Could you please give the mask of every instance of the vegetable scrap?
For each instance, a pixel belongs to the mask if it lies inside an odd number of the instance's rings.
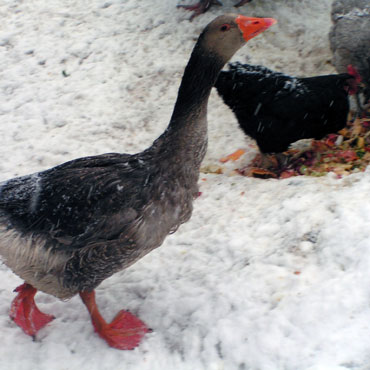
[[[370,117],[358,118],[348,121],[347,126],[336,134],[330,134],[320,140],[313,140],[311,145],[308,149],[302,150],[293,148],[283,153],[283,164],[278,165],[274,168],[263,169],[255,166],[260,160],[259,155],[246,167],[236,169],[235,172],[241,175],[262,178],[273,178],[282,179],[294,176],[323,176],[330,172],[334,173],[339,178],[341,178],[355,172],[359,172],[364,171],[370,162]],[[220,174],[224,172],[222,166],[210,166],[203,172],[210,173]],[[225,163],[224,158],[220,162]]]
[[[359,172],[364,171],[370,162],[370,118],[356,118],[353,122],[349,122],[347,126],[336,134],[330,134],[321,140],[313,140],[311,147],[300,155],[298,149],[290,149],[285,153],[288,158],[287,165],[282,167],[278,175],[279,178],[287,178],[293,176],[305,175],[310,176],[323,176],[330,172],[335,173],[339,179],[354,172]]]

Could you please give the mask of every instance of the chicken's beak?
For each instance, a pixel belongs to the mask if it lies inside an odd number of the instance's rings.
[[[240,14],[236,19],[236,23],[238,24],[239,28],[243,34],[243,38],[247,41],[264,31],[277,22],[274,18],[261,18],[247,17]]]

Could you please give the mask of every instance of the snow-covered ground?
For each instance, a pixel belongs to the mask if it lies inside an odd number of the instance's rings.
[[[195,202],[193,217],[160,247],[128,269],[105,281],[97,290],[97,298],[103,315],[109,320],[122,308],[129,309],[154,329],[134,351],[121,351],[110,348],[93,331],[87,311],[77,296],[65,303],[40,292],[35,298],[41,309],[56,316],[55,320],[38,334],[36,341],[32,341],[7,317],[14,290],[22,281],[4,266],[0,264],[0,370],[183,370],[309,370],[370,369],[370,174],[370,170],[338,180],[330,174],[323,178],[294,178],[283,180],[262,180],[230,175],[201,174],[200,187],[202,194]],[[206,24],[217,15],[235,10],[236,0],[224,0],[224,4],[189,22],[190,13],[176,8],[176,0],[1,0],[0,5],[0,180],[45,169],[74,158],[108,152],[137,152],[149,146],[168,124],[181,76],[197,36]],[[261,64],[288,73],[308,76],[333,72],[327,36],[330,26],[330,0],[255,0],[236,11],[246,15],[275,17],[279,23],[249,42],[233,59]],[[238,128],[234,117],[214,91],[209,103],[209,147],[204,166],[218,165],[218,159],[240,147],[251,149],[241,161],[247,162],[255,150]]]

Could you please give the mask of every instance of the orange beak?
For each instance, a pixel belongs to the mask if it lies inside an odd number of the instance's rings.
[[[260,18],[248,17],[240,15],[236,18],[236,22],[243,34],[243,38],[247,41],[256,36],[267,29],[271,26],[278,22],[276,19],[270,18]]]

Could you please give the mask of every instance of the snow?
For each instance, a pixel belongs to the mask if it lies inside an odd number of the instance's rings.
[[[165,240],[163,245],[129,268],[104,281],[97,290],[97,299],[102,313],[108,321],[122,308],[129,309],[154,329],[134,351],[121,351],[110,348],[94,332],[86,310],[77,296],[65,303],[40,292],[36,297],[40,309],[57,317],[31,341],[8,317],[14,288],[23,282],[4,265],[0,264],[0,370],[79,370],[83,369],[174,370],[302,370],[370,369],[370,303],[370,170],[339,179],[331,174],[322,178],[301,177],[282,180],[262,180],[236,176],[201,173],[200,186],[201,196],[195,201],[192,219]],[[176,8],[176,1],[170,0],[59,0],[41,1],[4,0],[0,5],[1,22],[0,43],[0,181],[46,169],[74,158],[108,152],[137,152],[149,146],[168,124],[182,74],[197,36],[206,24],[217,15],[235,10],[233,0],[224,0],[224,7],[214,7],[207,13],[189,22],[190,13]],[[276,17],[279,23],[249,42],[232,60],[263,65],[287,74],[307,76],[334,72],[327,37],[330,26],[330,0],[256,0],[236,10],[246,15]],[[241,161],[245,164],[257,150],[238,128],[234,117],[214,91],[209,104],[209,148],[203,166],[219,165],[218,159],[240,147],[249,149]]]

